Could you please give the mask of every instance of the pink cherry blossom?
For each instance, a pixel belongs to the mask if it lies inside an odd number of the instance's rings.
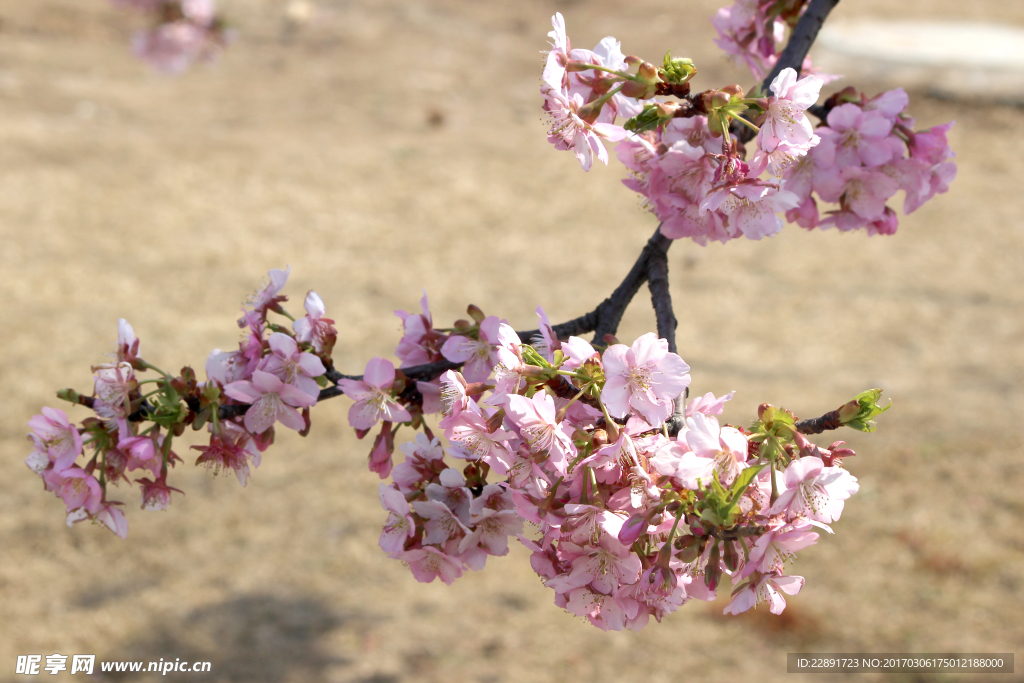
[[[183,494],[181,490],[167,485],[165,475],[161,475],[154,481],[147,478],[137,479],[136,483],[140,484],[142,491],[142,509],[152,511],[158,511],[167,509],[171,502],[171,491]]]
[[[500,342],[499,335],[501,320],[495,316],[488,316],[479,326],[479,339],[461,335],[455,335],[448,338],[440,349],[442,354],[448,361],[465,363],[462,373],[468,382],[479,382],[487,380],[497,362],[497,347]]]
[[[363,380],[341,379],[338,384],[346,394],[355,401],[348,413],[349,424],[354,428],[362,430],[370,428],[381,420],[394,423],[411,421],[412,417],[406,409],[395,401],[390,392],[395,381],[395,369],[391,361],[376,356],[367,363]]]
[[[729,393],[720,397],[716,398],[713,393],[709,392],[702,396],[695,397],[688,402],[685,409],[685,413],[686,417],[691,417],[696,413],[702,413],[706,415],[719,415],[723,413],[724,407],[724,403],[732,399],[735,392],[731,390]]]
[[[570,459],[575,457],[576,451],[571,439],[556,420],[556,410],[552,396],[540,390],[530,399],[520,395],[512,395],[508,397],[507,408],[509,418],[519,429],[523,437],[533,452],[546,455],[550,466],[560,475],[564,475]]]
[[[747,586],[737,593],[726,607],[723,613],[737,615],[742,613],[765,602],[769,603],[770,612],[777,615],[782,613],[787,603],[779,591],[792,595],[798,594],[804,583],[804,578],[799,576],[781,576],[773,574],[766,574],[756,579],[751,579]]]
[[[742,579],[757,571],[766,574],[782,574],[786,565],[795,558],[795,553],[818,542],[819,534],[810,531],[810,524],[799,524],[781,526],[771,529],[757,539],[750,551],[748,561],[736,578]]]
[[[286,283],[290,273],[290,265],[285,270],[273,269],[269,271],[267,282],[264,286],[248,298],[245,303],[245,307],[259,318],[265,319],[267,310],[272,309],[287,298],[278,294]],[[244,327],[250,323],[248,316],[244,316],[238,320],[239,327]]]
[[[295,321],[293,325],[296,340],[303,343],[309,343],[316,352],[327,355],[331,353],[337,337],[337,331],[333,326],[334,320],[325,317],[326,309],[321,297],[315,292],[310,290],[305,297],[304,305],[307,315]]]
[[[603,355],[606,383],[601,394],[602,401],[613,417],[625,417],[632,408],[656,428],[672,415],[673,401],[690,384],[689,367],[677,354],[668,352],[668,342],[652,333],[647,333],[636,340],[630,348],[620,343],[610,346]]]
[[[445,584],[450,585],[462,575],[462,567],[460,562],[455,558],[431,546],[424,547],[407,551],[400,558],[407,564],[418,582],[429,583],[439,577]]]
[[[600,354],[594,349],[592,345],[579,337],[572,336],[566,341],[561,343],[561,349],[566,356],[566,360],[562,367],[569,370],[576,369],[583,366],[585,362],[592,359],[596,359],[600,360]]]
[[[444,450],[437,438],[431,439],[424,434],[417,433],[414,441],[402,444],[398,446],[405,456],[405,461],[395,466],[391,474],[394,483],[404,494],[413,491],[418,483],[429,481],[439,474],[439,468],[443,467]]]
[[[770,162],[774,174],[778,175],[797,158],[805,154],[820,141],[804,111],[816,102],[823,82],[815,76],[810,76],[797,80],[797,73],[793,68],[786,68],[774,79],[770,86],[776,97],[767,97],[768,105],[756,139],[758,153],[751,164],[751,175],[758,176]]]
[[[724,184],[711,191],[700,204],[700,210],[702,214],[709,211],[717,211],[728,217],[729,225],[735,235],[742,234],[749,239],[756,240],[776,234],[782,229],[782,221],[776,214],[795,207],[800,203],[796,195],[773,184],[752,180],[746,180],[736,184]]]
[[[99,510],[103,494],[99,483],[95,477],[78,467],[69,467],[58,473],[54,472],[48,473],[47,478],[55,487],[55,492],[65,503],[67,512],[80,508],[90,513],[94,513]]]
[[[451,455],[461,458],[484,461],[493,468],[500,476],[504,476],[512,465],[514,455],[507,442],[516,436],[512,433],[499,428],[492,433],[483,418],[476,412],[467,410],[446,422],[445,436],[452,444]]]
[[[379,499],[382,506],[389,514],[381,533],[379,540],[379,546],[390,556],[394,558],[400,557],[404,551],[406,540],[415,534],[416,525],[411,515],[410,507],[405,497],[401,492],[386,484],[380,483],[378,491]]]
[[[273,375],[282,381],[299,389],[311,397],[315,406],[321,389],[314,378],[324,374],[326,370],[321,360],[311,353],[299,351],[296,341],[285,333],[275,332],[269,336],[268,341],[271,353],[264,358],[259,369]]]
[[[783,488],[774,504],[769,511],[770,515],[785,514],[787,521],[801,518],[828,524],[840,518],[844,505],[844,501],[859,490],[857,479],[847,471],[838,467],[825,467],[823,461],[816,457],[803,457],[794,461],[786,468],[783,478]]]
[[[484,508],[480,513],[472,518],[472,530],[460,541],[459,552],[464,553],[469,549],[477,546],[484,548],[489,555],[502,556],[508,553],[508,538],[519,534],[523,532],[524,521],[512,510],[499,511],[488,508]]]
[[[208,378],[222,386],[252,377],[249,367],[250,361],[241,351],[223,352],[215,348],[208,356],[205,366],[205,370]]]
[[[434,330],[426,293],[424,292],[421,302],[422,314],[414,314],[399,310],[394,311],[395,315],[403,320],[404,334],[394,354],[402,361],[400,367],[404,368],[436,361],[442,358],[440,348],[445,339],[444,335]]]
[[[118,320],[118,335],[116,357],[118,362],[126,362],[130,363],[138,357],[139,341],[136,337],[132,327],[124,318]]]
[[[381,430],[374,441],[368,461],[369,470],[378,474],[381,479],[387,478],[391,473],[393,464],[392,459],[394,448],[394,434],[389,421],[384,421],[381,426]]]
[[[27,424],[33,430],[29,436],[35,446],[36,453],[46,457],[42,460],[44,468],[52,463],[53,469],[59,472],[65,470],[73,464],[83,449],[82,440],[77,428],[71,425],[69,418],[62,410],[43,407],[41,415],[35,415]],[[30,468],[38,473],[42,472],[29,464]]]
[[[627,133],[622,127],[611,123],[590,122],[580,116],[580,110],[585,104],[582,96],[578,93],[571,95],[550,88],[541,92],[545,98],[543,106],[551,121],[547,140],[559,150],[573,150],[584,171],[589,171],[592,166],[594,156],[603,163],[608,164],[608,153],[603,144],[604,139],[613,142],[624,139]]]
[[[316,399],[297,387],[287,384],[270,373],[258,370],[253,373],[252,381],[243,380],[234,382],[224,387],[224,393],[233,399],[252,404],[245,414],[244,423],[247,430],[253,434],[259,434],[270,428],[277,421],[298,432],[305,428],[305,421],[295,408],[313,405]]]
[[[258,466],[261,456],[254,443],[247,433],[236,426],[233,430],[228,427],[232,423],[221,423],[225,433],[221,437],[215,434],[211,435],[209,446],[192,446],[191,448],[200,452],[200,456],[196,459],[196,465],[203,465],[208,469],[213,468],[215,474],[219,474],[222,470],[234,472],[241,485],[245,487],[250,476],[250,460],[254,467]],[[229,433],[237,430],[238,434],[234,437]]]
[[[120,362],[112,365],[101,365],[94,368],[94,386],[97,397],[121,416],[126,417],[129,411],[128,407],[129,395],[137,385],[132,367],[128,362]]]
[[[416,514],[425,519],[423,543],[430,545],[440,545],[453,538],[459,538],[468,533],[468,529],[453,511],[440,501],[431,500],[423,501],[412,501],[412,507]]]
[[[851,166],[878,166],[887,162],[892,158],[894,151],[892,144],[886,141],[894,122],[879,111],[864,110],[855,103],[847,103],[838,106],[830,111],[827,118],[828,126],[819,129],[818,133],[822,138],[829,137],[835,146],[835,160],[837,167],[841,169]]]
[[[566,66],[571,48],[569,39],[566,34],[565,22],[561,13],[557,12],[552,18],[553,30],[547,34],[551,39],[552,49],[547,53],[542,78],[544,84],[553,89],[559,90],[563,87],[566,75]]]

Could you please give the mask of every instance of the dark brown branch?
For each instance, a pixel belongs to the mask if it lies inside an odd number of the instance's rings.
[[[604,344],[603,338],[607,334],[615,334],[627,307],[648,277],[651,256],[660,254],[663,258],[673,241],[661,235],[660,226],[648,241],[632,267],[618,287],[592,311],[584,315],[566,322],[552,326],[554,332],[558,338],[563,339],[572,336],[578,336],[593,331],[595,343]],[[537,329],[516,332],[520,338],[526,343],[541,332]]]
[[[802,420],[798,421],[795,426],[800,433],[807,435],[821,434],[826,431],[839,429],[843,425],[839,417],[839,410],[834,410],[819,417]]]
[[[804,13],[800,18],[787,44],[774,67],[762,83],[762,91],[767,92],[772,81],[786,68],[793,68],[800,75],[803,63],[823,24],[831,10],[838,4],[839,0],[812,0]]]
[[[655,313],[658,336],[667,340],[669,352],[677,353],[676,334],[678,321],[674,313],[669,286],[667,253],[663,252],[654,252],[649,256],[648,277],[648,284]],[[675,400],[673,413],[667,421],[667,429],[671,436],[676,436],[685,424],[685,401],[688,392],[684,392]]]

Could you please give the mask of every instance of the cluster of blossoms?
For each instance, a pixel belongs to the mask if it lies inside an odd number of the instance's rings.
[[[140,486],[143,510],[166,510],[173,492],[182,492],[167,483],[169,468],[181,461],[171,444],[190,424],[194,430],[207,429],[209,444],[191,447],[199,452],[196,463],[216,472],[233,472],[243,486],[273,440],[276,422],[305,434],[309,428],[309,407],[317,403],[337,334],[319,296],[311,290],[305,298],[306,316],[294,321],[291,330],[267,320],[270,311],[289,317],[280,304],[287,298],[279,294],[289,272],[274,269],[269,275],[269,283],[250,299],[238,324],[246,331],[237,351],[223,352],[216,348],[206,361],[207,382],[197,382],[195,372],[187,366],[175,377],[147,363],[139,354],[139,341],[127,321],[121,319],[114,362],[94,367],[94,392],[88,397],[69,389],[57,393],[62,399],[91,408],[95,414],[75,426],[61,409],[45,408],[29,422],[34,449],[25,463],[43,479],[45,489],[56,494],[65,502],[68,526],[87,519],[101,523],[123,538],[128,531],[121,502],[108,499],[108,486],[132,482],[129,472],[147,475],[133,481]],[[160,377],[141,380],[137,374],[152,370]]]
[[[378,543],[385,552],[406,564],[418,580],[452,582],[467,569],[483,569],[488,555],[505,556],[514,537],[532,551],[531,566],[555,592],[555,604],[605,630],[641,629],[652,616],[658,620],[690,599],[714,600],[723,573],[736,584],[726,613],[740,613],[766,601],[774,614],[786,606],[781,593],[796,594],[804,579],[783,573],[795,553],[818,540],[814,528],[828,530],[858,486],[840,461],[855,454],[838,441],[825,449],[814,445],[798,429],[793,414],[764,404],[750,429],[719,425],[717,418],[730,396],[705,395],[683,404],[690,378],[688,365],[651,332],[627,346],[611,339],[601,352],[581,338],[558,339],[540,308],[540,334],[529,345],[505,322],[470,307],[473,322],[462,320],[449,329],[435,329],[424,297],[422,315],[397,311],[406,330],[396,352],[404,365],[425,363],[462,365],[462,372],[447,369],[437,382],[413,382],[385,358],[371,359],[362,380],[341,380],[339,385],[354,400],[348,419],[360,437],[381,422],[369,456],[369,468],[388,482],[380,484],[379,499],[388,516]],[[833,424],[871,431],[880,391],[865,392],[831,415]],[[402,425],[418,430],[413,440],[398,446],[405,460],[394,466],[395,437]],[[438,413],[438,436],[427,425],[425,416]],[[673,419],[683,423],[676,434],[668,428]],[[523,534],[527,521],[537,533]]]
[[[170,73],[180,73],[196,61],[212,59],[225,45],[229,38],[223,20],[217,13],[213,0],[111,0],[115,5],[133,9],[146,14],[150,25],[136,33],[133,39],[133,47],[138,57],[150,64],[159,71]]]
[[[779,233],[785,218],[805,228],[865,229],[870,235],[895,233],[898,217],[885,203],[900,190],[905,191],[904,214],[914,211],[935,194],[945,192],[956,171],[946,136],[951,123],[917,132],[906,110],[909,100],[902,88],[870,99],[848,88],[829,98],[822,107],[815,107],[824,79],[813,74],[800,79],[794,68],[783,69],[770,85],[768,94],[747,97],[739,85],[690,94],[690,81],[697,71],[690,60],[666,56],[660,68],[622,52],[616,39],[607,36],[593,51],[571,49],[561,14],[556,14],[542,82],[543,107],[552,119],[548,139],[559,149],[573,149],[585,170],[591,168],[593,155],[608,163],[604,141],[617,142],[616,155],[632,174],[623,183],[643,196],[645,207],[659,218],[663,235],[672,239],[687,237],[701,244],[738,238],[759,239]],[[744,3],[722,10],[726,19],[742,16],[755,24],[770,15],[776,26],[789,14],[798,17],[803,4],[782,1],[771,3]],[[825,122],[816,128],[806,114],[812,108]],[[767,35],[735,43],[767,45]],[[742,141],[743,128],[755,139],[749,151]],[[826,212],[818,206],[818,200],[839,204]]]

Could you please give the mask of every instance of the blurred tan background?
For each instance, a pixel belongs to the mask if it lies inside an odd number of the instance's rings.
[[[862,484],[830,538],[803,552],[793,570],[808,582],[780,618],[761,610],[735,619],[720,616],[725,603],[693,603],[640,633],[604,633],[554,607],[520,547],[450,586],[421,584],[375,545],[385,515],[376,501],[377,477],[364,469],[367,448],[345,425],[347,398],[318,406],[309,438],[283,432],[246,489],[193,467],[195,453],[174,471],[172,483],[188,492],[163,513],[142,513],[137,490],[121,490],[131,528],[126,542],[90,524],[65,529],[62,506],[25,467],[27,421],[64,386],[90,389],[90,368],[112,351],[119,316],[133,323],[145,358],[162,367],[202,366],[209,350],[236,344],[238,307],[269,269],[290,264],[292,308],[314,287],[339,323],[338,367],[356,373],[372,355],[391,355],[400,333],[393,308],[413,310],[426,287],[437,323],[449,323],[471,303],[531,328],[538,302],[558,321],[591,309],[619,281],[656,225],[623,186],[618,164],[583,174],[572,156],[549,149],[536,92],[551,13],[563,11],[574,46],[588,47],[612,33],[628,52],[656,60],[668,49],[698,60],[698,88],[752,79],[728,66],[711,41],[715,0],[599,0],[498,2],[318,0],[302,22],[290,20],[285,0],[222,0],[239,38],[217,62],[175,78],[159,77],[131,57],[128,44],[136,19],[99,0],[0,0],[0,300],[5,323],[0,364],[5,409],[0,416],[0,680],[13,680],[16,654],[93,653],[100,659],[209,660],[213,671],[164,680],[277,682],[785,680],[786,652],[1010,652],[1023,650],[1024,542],[1020,423],[1024,406],[1024,193],[1024,110],[977,101],[937,100],[913,91],[911,109],[921,128],[956,119],[951,139],[961,169],[951,191],[904,220],[893,238],[786,229],[776,239],[708,246],[679,243],[669,253],[681,355],[691,364],[695,392],[738,390],[725,418],[745,424],[763,400],[816,416],[866,388],[880,385],[895,404],[874,435],[843,434],[860,454],[846,463]],[[834,17],[950,18],[1024,25],[1024,4],[1004,2],[843,0]],[[627,341],[654,327],[645,292],[639,295],[619,333]]]

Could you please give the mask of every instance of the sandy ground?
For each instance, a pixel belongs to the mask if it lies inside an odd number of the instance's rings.
[[[119,316],[133,323],[148,361],[171,368],[201,366],[210,349],[233,346],[238,305],[270,268],[291,265],[293,302],[315,287],[339,323],[338,366],[354,373],[373,355],[390,355],[399,336],[395,308],[412,309],[427,287],[437,322],[454,320],[470,302],[526,328],[540,302],[557,321],[591,309],[623,275],[656,224],[620,184],[621,166],[582,173],[571,155],[554,153],[544,140],[537,87],[549,16],[560,8],[578,46],[614,32],[628,51],[655,58],[669,48],[698,59],[701,86],[750,81],[715,53],[707,21],[715,1],[420,2],[323,0],[302,27],[287,24],[283,1],[223,0],[240,36],[220,61],[174,80],[153,75],[127,54],[133,21],[97,0],[1,0],[0,5],[0,300],[6,325],[0,363],[5,409],[0,415],[0,549],[0,680],[13,680],[16,654],[95,653],[100,659],[209,660],[213,671],[179,680],[257,683],[343,681],[785,680],[786,652],[1023,652],[1024,545],[1020,421],[1024,407],[1024,221],[1019,179],[1024,170],[1024,110],[913,94],[912,109],[922,128],[951,119],[961,173],[952,190],[902,221],[898,235],[884,239],[787,229],[771,241],[701,247],[681,242],[669,252],[681,354],[691,364],[695,391],[738,392],[725,417],[745,423],[762,400],[787,406],[804,416],[819,414],[864,388],[882,386],[895,403],[874,436],[847,435],[860,454],[847,464],[863,484],[831,537],[802,553],[795,569],[808,583],[780,619],[762,609],[739,618],[721,617],[723,604],[695,603],[639,633],[603,633],[554,607],[520,548],[452,585],[421,585],[375,546],[383,518],[361,444],[345,426],[346,398],[318,407],[310,437],[282,434],[247,488],[186,465],[173,474],[187,494],[163,514],[138,511],[137,491],[125,491],[131,528],[127,542],[91,525],[65,529],[61,506],[24,467],[26,421],[62,387],[89,388],[90,367],[111,351]],[[1024,5],[995,0],[846,1],[835,15],[980,19],[1024,24]],[[642,294],[619,332],[626,341],[654,326]]]

